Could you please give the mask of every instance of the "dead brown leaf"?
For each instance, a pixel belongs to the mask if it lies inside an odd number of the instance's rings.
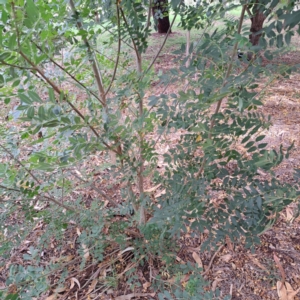
[[[70,289],[72,289],[74,287],[75,283],[78,285],[79,289],[81,288],[79,281],[74,277],[71,278],[71,282]]]
[[[83,255],[86,260],[90,257],[88,256],[90,256],[88,247],[84,244],[82,244],[82,248],[84,249],[84,255]]]
[[[277,254],[273,253],[274,260],[279,269],[282,279],[281,281],[283,286],[284,285],[286,277],[285,272],[281,263],[279,259],[276,255]]]
[[[145,297],[147,296],[154,297],[156,293],[131,293],[133,294],[124,295],[116,297],[115,300],[131,300],[132,298]]]
[[[293,217],[293,211],[291,207],[286,207],[286,220],[289,221],[287,222],[292,221]]]
[[[157,185],[149,189],[146,189],[145,191],[146,193],[150,193],[155,191],[162,185],[160,184]]]
[[[201,259],[197,253],[195,251],[194,253],[193,251],[192,256],[197,264],[198,264],[198,267],[203,269],[203,264]]]
[[[57,294],[53,294],[53,295],[47,297],[45,300],[56,300],[57,298]]]
[[[220,259],[225,262],[227,262],[227,263],[231,260],[232,256],[231,254],[227,254],[222,256],[221,255]]]
[[[98,279],[94,279],[89,287],[87,294],[90,294],[95,288],[98,282]]]
[[[151,282],[145,282],[143,285],[143,290],[145,291],[151,286]]]
[[[286,281],[283,285],[281,281],[278,281],[277,284],[277,292],[280,300],[294,300],[294,299],[296,295],[300,290],[300,288],[298,288],[295,292],[289,283],[287,282]]]
[[[250,254],[248,254],[248,256],[256,266],[257,266],[268,273],[269,273],[269,270],[262,264],[261,264],[259,260],[252,255]]]
[[[220,282],[224,279],[217,278],[213,281],[212,286],[212,291],[215,291],[219,282]]]

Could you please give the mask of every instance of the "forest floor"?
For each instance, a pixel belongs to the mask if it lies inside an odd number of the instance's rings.
[[[261,235],[261,244],[252,251],[248,250],[241,244],[235,245],[229,242],[218,250],[200,252],[202,240],[194,239],[187,233],[178,240],[180,250],[177,255],[180,262],[202,265],[204,270],[208,270],[206,278],[210,283],[208,290],[221,289],[221,296],[230,295],[232,300],[256,300],[265,299],[300,300],[300,293],[292,292],[300,289],[300,218],[297,214],[298,208],[293,203],[283,211],[274,226]],[[285,149],[294,141],[294,147],[289,158],[274,170],[279,179],[293,183],[292,168],[300,168],[300,74],[294,74],[287,78],[275,79],[272,83],[264,92],[264,105],[261,111],[266,115],[272,115],[272,124],[266,138],[270,146],[277,149],[281,143]],[[94,290],[96,286],[100,268],[114,260],[114,264],[125,262],[112,251],[107,253],[107,257],[102,262],[80,271],[80,262],[70,264],[69,272],[73,275],[67,278],[69,285],[57,292],[61,297],[46,296],[42,299],[52,300],[59,299],[114,299],[119,300],[142,299],[158,299],[156,294],[151,292],[151,284],[146,278],[142,270],[137,269],[142,287],[139,294],[132,294],[120,280],[117,284],[116,289],[110,288],[99,298]],[[5,278],[9,265],[18,263],[22,265],[29,265],[30,261],[24,261],[23,254],[27,252],[29,247],[38,237],[43,229],[43,225],[38,223],[34,230],[29,236],[22,248],[14,250],[14,254],[6,262],[4,266],[0,268],[0,289],[5,286]],[[67,264],[78,257],[75,242],[78,233],[74,228],[74,232],[69,231],[63,249],[57,249],[55,244],[51,243],[44,261],[48,259],[61,259]],[[174,67],[172,49],[162,52],[155,66],[156,70],[161,69],[165,71]],[[300,51],[292,51],[279,58],[277,63],[292,65],[300,64]],[[122,267],[118,278],[122,278],[122,274],[131,267],[129,258],[126,265]],[[148,92],[159,95],[161,91],[159,86],[153,86],[153,91]],[[164,93],[176,92],[177,87],[170,85]],[[177,143],[177,137],[169,136],[173,143]],[[183,33],[175,33],[169,38],[175,38]],[[284,286],[278,286],[278,281],[282,281]],[[146,54],[151,56],[151,47]],[[163,40],[163,36],[159,37],[155,37]],[[12,293],[15,287],[11,286]],[[87,294],[91,292],[89,296],[82,296]]]

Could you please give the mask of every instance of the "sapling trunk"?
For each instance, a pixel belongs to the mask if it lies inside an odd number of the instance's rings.
[[[139,224],[142,225],[146,223],[146,213],[145,208],[143,204],[144,194],[144,179],[143,174],[144,170],[144,166],[143,149],[144,139],[142,130],[141,129],[140,135],[139,156],[139,160],[138,181],[138,185],[140,196],[140,210],[139,208],[140,217]],[[139,76],[142,72],[142,58],[141,54],[137,51],[136,52],[136,62],[137,72]],[[140,97],[139,104],[139,117],[142,118],[143,116],[143,99],[144,98]]]

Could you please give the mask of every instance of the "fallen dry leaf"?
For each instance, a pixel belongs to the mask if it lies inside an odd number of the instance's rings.
[[[189,279],[191,275],[192,274],[185,274],[185,276],[181,278],[180,282],[183,284],[187,282]]]
[[[293,212],[292,208],[288,207],[286,207],[286,219],[287,221],[291,221],[293,218]]]
[[[276,255],[277,254],[273,253],[274,260],[279,269],[282,279],[282,281],[281,279],[282,285],[286,282],[285,281],[286,277],[285,272],[281,263],[279,259]]]
[[[57,294],[53,294],[53,295],[47,297],[45,300],[56,300],[57,298]]]
[[[287,291],[288,300],[294,300],[294,298],[300,290],[300,288],[298,288],[295,292],[293,289],[291,285],[287,282],[285,284]]]
[[[87,294],[90,294],[95,288],[98,282],[98,279],[94,279],[89,287]]]
[[[82,248],[84,249],[84,258],[87,260],[89,258],[90,254],[89,255],[89,250],[85,244],[82,244]]]
[[[145,297],[147,296],[154,297],[156,293],[131,293],[133,294],[124,295],[116,297],[115,300],[131,300],[133,298]]]
[[[134,250],[134,247],[127,247],[127,248],[123,250],[118,253],[118,256],[120,256],[126,252]]]
[[[74,277],[72,277],[71,280],[71,284],[70,289],[72,289],[74,287],[75,283],[78,285],[79,289],[81,288],[79,281]]]
[[[64,286],[60,287],[58,287],[53,291],[56,293],[64,293],[62,292],[66,291],[66,287]]]
[[[259,260],[252,255],[250,254],[248,254],[248,256],[252,261],[252,262],[260,268],[268,273],[269,273],[269,270],[262,264],[261,264]]]
[[[217,278],[213,281],[212,286],[212,291],[215,291],[217,287],[217,284],[223,280],[224,279]]]
[[[145,292],[151,285],[151,282],[146,282],[143,284],[143,288]]]
[[[231,254],[228,254],[221,256],[220,259],[225,262],[229,262],[231,260],[232,256]]]
[[[166,189],[165,189],[161,191],[154,195],[156,196],[153,197],[158,198],[162,195],[166,194]]]
[[[295,292],[289,283],[287,282],[286,281],[283,285],[281,281],[278,281],[277,284],[277,292],[280,300],[294,300],[294,299],[296,295],[300,290],[300,288],[298,288]]]
[[[203,269],[203,264],[201,259],[197,253],[195,251],[194,253],[193,251],[192,256],[197,264],[198,264],[198,267]]]
[[[226,236],[226,241],[227,247],[228,247],[230,251],[234,251],[234,245],[229,237],[230,236]]]
[[[162,185],[160,184],[157,185],[149,189],[146,189],[145,192],[148,193],[154,192],[156,190]]]

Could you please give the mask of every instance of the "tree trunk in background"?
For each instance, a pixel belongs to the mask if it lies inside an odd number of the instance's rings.
[[[261,36],[261,34],[257,34],[257,32],[261,31],[263,27],[263,24],[266,18],[264,14],[260,11],[260,8],[259,1],[257,0],[254,5],[252,10],[251,25],[251,29],[250,27],[251,34],[249,35],[249,39],[253,46],[257,45],[259,44],[259,40]]]
[[[158,0],[154,1],[152,9],[153,18],[155,23],[156,24],[158,33],[167,33],[170,27],[169,15],[168,8],[168,0]]]

